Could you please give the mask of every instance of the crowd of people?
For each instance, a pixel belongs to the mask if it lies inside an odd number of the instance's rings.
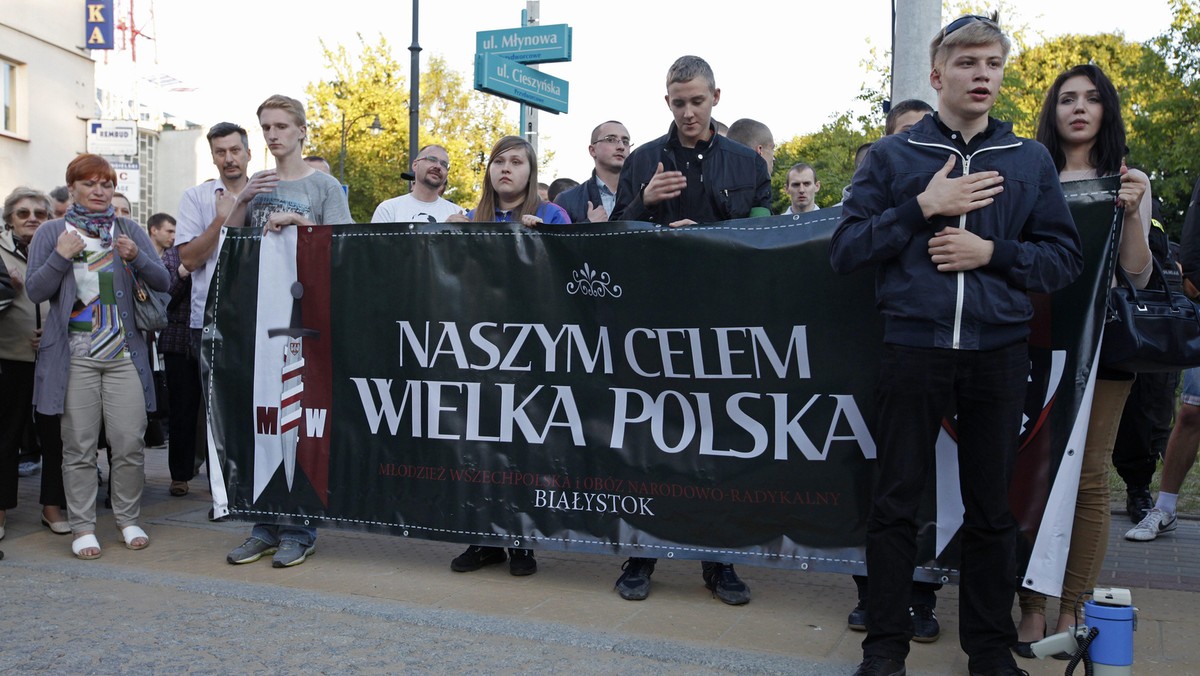
[[[1074,624],[1075,605],[1097,582],[1109,531],[1108,471],[1115,453],[1128,483],[1129,540],[1149,541],[1175,530],[1177,495],[1200,446],[1200,371],[1184,374],[1182,408],[1169,434],[1175,379],[1100,369],[1094,392],[1058,615],[1048,622],[1046,596],[1018,587],[1015,520],[1007,505],[1028,374],[1029,292],[1050,293],[1071,283],[1084,266],[1080,241],[1060,183],[1109,176],[1120,176],[1117,264],[1139,289],[1149,284],[1155,256],[1173,266],[1175,259],[1153,214],[1149,176],[1128,166],[1119,95],[1099,64],[1079,65],[1060,74],[1046,94],[1034,140],[1016,137],[1010,125],[989,115],[999,93],[1010,43],[995,17],[969,15],[947,24],[930,42],[931,79],[937,105],[905,100],[891,106],[883,138],[858,148],[853,182],[841,191],[841,219],[830,244],[830,265],[840,274],[871,267],[884,326],[876,421],[877,473],[867,531],[866,576],[854,576],[859,598],[847,624],[866,633],[858,674],[904,674],[910,641],[937,640],[936,584],[915,581],[917,510],[934,461],[935,438],[947,413],[956,414],[963,515],[959,637],[972,674],[1021,674],[1012,654],[1032,658],[1031,643]],[[267,237],[289,226],[352,223],[345,192],[322,158],[302,156],[308,130],[302,102],[275,94],[256,111],[275,168],[247,175],[251,153],[246,129],[222,121],[206,135],[218,177],[187,190],[175,215],[154,214],[144,227],[132,220],[129,200],[115,191],[116,174],[105,158],[85,153],[69,161],[65,186],[46,193],[20,186],[5,198],[0,252],[0,540],[8,511],[16,506],[22,453],[40,456],[41,523],[54,534],[71,535],[71,551],[82,560],[103,555],[95,523],[99,448],[108,452],[109,498],[120,542],[137,551],[152,543],[140,520],[148,414],[168,403],[170,495],[185,496],[208,452],[199,353],[205,306],[226,227],[255,226]],[[481,199],[468,210],[444,198],[451,159],[444,145],[428,143],[411,159],[411,190],[378,205],[371,222],[518,223],[527,228],[628,219],[679,228],[770,214],[775,142],[765,124],[742,118],[725,130],[711,116],[722,95],[710,66],[700,57],[683,56],[667,71],[665,100],[673,118],[666,134],[636,147],[623,123],[610,119],[595,126],[587,148],[596,166],[588,179],[539,183],[535,149],[519,136],[499,138],[487,160]],[[274,567],[295,567],[315,552],[317,533],[313,527],[259,523],[227,557],[229,564],[247,564],[271,555]],[[451,561],[451,570],[464,573],[507,561],[514,576],[538,571],[533,549],[472,546]],[[784,169],[789,215],[816,211],[820,168],[801,161]],[[1179,284],[1200,296],[1200,183],[1185,222]],[[715,598],[733,606],[750,602],[751,591],[729,562],[703,561],[702,579]],[[624,600],[647,599],[656,559],[631,557],[613,585]],[[142,287],[169,295],[168,326],[160,332],[138,330],[135,297]],[[1161,493],[1151,503],[1149,485],[1159,455],[1165,453]],[[168,400],[153,377],[161,354]]]

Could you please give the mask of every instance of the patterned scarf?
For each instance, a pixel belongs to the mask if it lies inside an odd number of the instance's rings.
[[[71,205],[65,216],[66,222],[82,231],[89,237],[99,239],[103,248],[109,248],[112,243],[113,236],[112,232],[115,221],[115,211],[111,204],[102,212],[89,212],[79,204],[75,203]]]

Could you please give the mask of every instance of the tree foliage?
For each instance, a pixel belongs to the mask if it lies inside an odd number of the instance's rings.
[[[1200,59],[1200,0],[1170,0],[1174,20],[1159,36],[1142,44],[1129,41],[1119,34],[1065,35],[1046,40],[1032,31],[1015,11],[1000,2],[1001,22],[1013,41],[1000,96],[991,114],[998,119],[1012,121],[1017,134],[1033,138],[1044,96],[1056,77],[1072,66],[1092,62],[1104,69],[1120,93],[1129,149],[1129,165],[1142,168],[1151,176],[1154,195],[1163,201],[1163,221],[1176,237],[1193,187],[1200,173],[1197,161],[1200,151]],[[878,110],[889,91],[890,71],[886,63],[889,53],[872,50],[872,61],[865,63],[866,79],[859,98]],[[979,2],[946,2],[945,17],[987,13]],[[794,146],[813,135],[797,137],[783,145]],[[834,157],[853,151],[851,147],[835,148]],[[812,161],[820,173],[826,169]],[[857,129],[867,130],[870,121]],[[847,136],[841,142],[853,143]]]
[[[1162,34],[1150,42],[1150,48],[1165,61],[1170,78],[1165,84],[1163,97],[1149,104],[1132,119],[1132,127],[1140,152],[1146,158],[1137,162],[1149,168],[1155,194],[1162,198],[1164,218],[1177,238],[1194,184],[1200,176],[1200,77],[1200,3],[1196,0],[1172,0],[1173,18],[1171,26]]]
[[[339,175],[343,128],[345,132],[345,183],[349,185],[349,203],[355,222],[368,223],[378,202],[409,191],[409,183],[400,176],[410,169],[409,146],[409,83],[403,74],[406,69],[396,60],[385,37],[370,45],[359,35],[361,53],[353,59],[342,44],[332,49],[323,45],[329,79],[310,83],[306,91],[308,98],[309,153],[322,155],[330,162],[335,177]],[[445,198],[472,209],[479,200],[481,167],[496,138],[516,132],[515,125],[506,121],[500,101],[475,92],[463,76],[449,68],[443,58],[431,57],[420,77],[419,144],[437,143],[446,146],[451,162]],[[384,131],[376,134],[370,128],[377,114]]]

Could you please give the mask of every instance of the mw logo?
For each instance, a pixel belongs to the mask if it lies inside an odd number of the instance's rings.
[[[258,406],[255,411],[255,434],[278,435],[295,429],[299,430],[303,421],[303,428],[302,436],[309,438],[320,438],[325,436],[327,425],[327,409],[306,408],[289,414],[286,419],[281,420],[278,407],[270,407]]]

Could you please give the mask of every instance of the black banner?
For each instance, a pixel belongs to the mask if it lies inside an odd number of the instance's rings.
[[[241,519],[352,528],[460,542],[860,572],[875,448],[871,430],[882,322],[874,308],[873,273],[836,276],[828,264],[828,241],[841,213],[836,207],[803,216],[780,216],[674,229],[636,222],[530,229],[509,225],[366,225],[296,228],[263,237],[254,230],[229,230],[215,274],[204,341],[213,440],[222,460],[215,508]],[[1071,508],[1060,494],[1075,475],[1087,415],[1077,415],[1086,397],[1108,278],[1116,180],[1066,184],[1089,264],[1079,282],[1052,297],[1038,298],[1031,342],[1032,377],[1013,502],[1035,562],[1052,569],[1033,584],[1054,586],[1064,544],[1046,531],[1042,515]],[[922,578],[953,578],[956,534],[961,517],[951,419],[939,445],[938,477],[930,477],[928,527],[921,528]]]

